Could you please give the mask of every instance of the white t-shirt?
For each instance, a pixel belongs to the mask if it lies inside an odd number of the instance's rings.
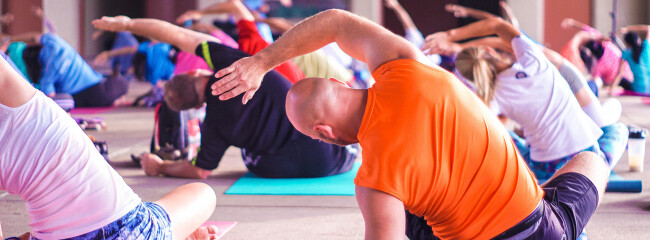
[[[517,61],[510,67],[497,75],[495,98],[501,112],[519,124],[523,129],[526,141],[530,146],[532,159],[536,161],[549,161],[561,158],[597,144],[597,139],[602,135],[602,131],[581,109],[570,88],[558,71],[549,61],[537,45],[525,36],[518,36],[511,41]]]
[[[42,239],[59,239],[77,236],[100,228],[120,218],[137,206],[142,201],[103,158],[88,138],[71,117],[39,90],[28,102],[17,108],[11,108],[0,104],[0,189],[19,196],[25,200],[33,236]]]

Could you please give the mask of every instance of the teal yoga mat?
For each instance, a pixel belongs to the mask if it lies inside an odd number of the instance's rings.
[[[351,171],[339,175],[317,178],[297,178],[279,179],[261,178],[256,176],[249,172],[236,181],[230,188],[226,190],[225,194],[236,195],[342,195],[353,196],[355,193],[355,186],[353,181],[362,162],[355,162]]]
[[[612,171],[609,177],[609,181],[606,188],[606,192],[618,192],[639,193],[642,191],[642,181],[633,179],[629,180],[624,178]],[[542,184],[548,180],[540,180],[538,184]]]

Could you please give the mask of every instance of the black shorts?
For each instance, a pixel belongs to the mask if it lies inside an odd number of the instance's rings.
[[[547,183],[543,189],[545,193],[544,197],[534,212],[525,219],[513,227],[494,238],[495,239],[576,239],[581,233],[590,218],[596,209],[598,202],[598,191],[594,184],[588,178],[581,174],[571,172],[560,175]],[[411,239],[438,239],[422,217],[417,217],[406,210],[406,235]]]
[[[103,79],[101,82],[73,95],[75,107],[101,107],[112,106],[115,100],[127,93],[129,83],[124,77],[117,75]]]

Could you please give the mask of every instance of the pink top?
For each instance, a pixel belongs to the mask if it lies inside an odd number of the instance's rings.
[[[595,64],[592,68],[591,73],[593,77],[600,77],[605,85],[611,85],[615,80],[615,78],[618,73],[622,55],[622,53],[615,44],[610,41],[601,41],[604,51],[602,56]],[[623,73],[623,77],[632,81],[633,75],[629,66],[627,63],[624,63]],[[586,25],[582,30],[591,33],[596,34],[600,36],[600,32]]]
[[[214,30],[210,32],[211,33],[209,34],[218,39],[222,42],[222,44],[230,47],[236,49],[240,48],[239,47],[238,43],[227,34],[220,30]]]
[[[202,69],[212,71],[212,70],[205,61],[201,58],[195,55],[183,51],[179,51],[176,56],[176,65],[174,70],[173,75],[176,75],[186,73],[192,70],[198,69]]]

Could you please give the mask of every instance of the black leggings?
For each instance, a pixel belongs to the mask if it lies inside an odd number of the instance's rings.
[[[75,107],[99,107],[112,106],[115,100],[119,98],[125,94],[128,90],[128,83],[124,77],[116,75],[104,79],[99,83],[88,88],[78,93],[73,95],[75,103]]]

